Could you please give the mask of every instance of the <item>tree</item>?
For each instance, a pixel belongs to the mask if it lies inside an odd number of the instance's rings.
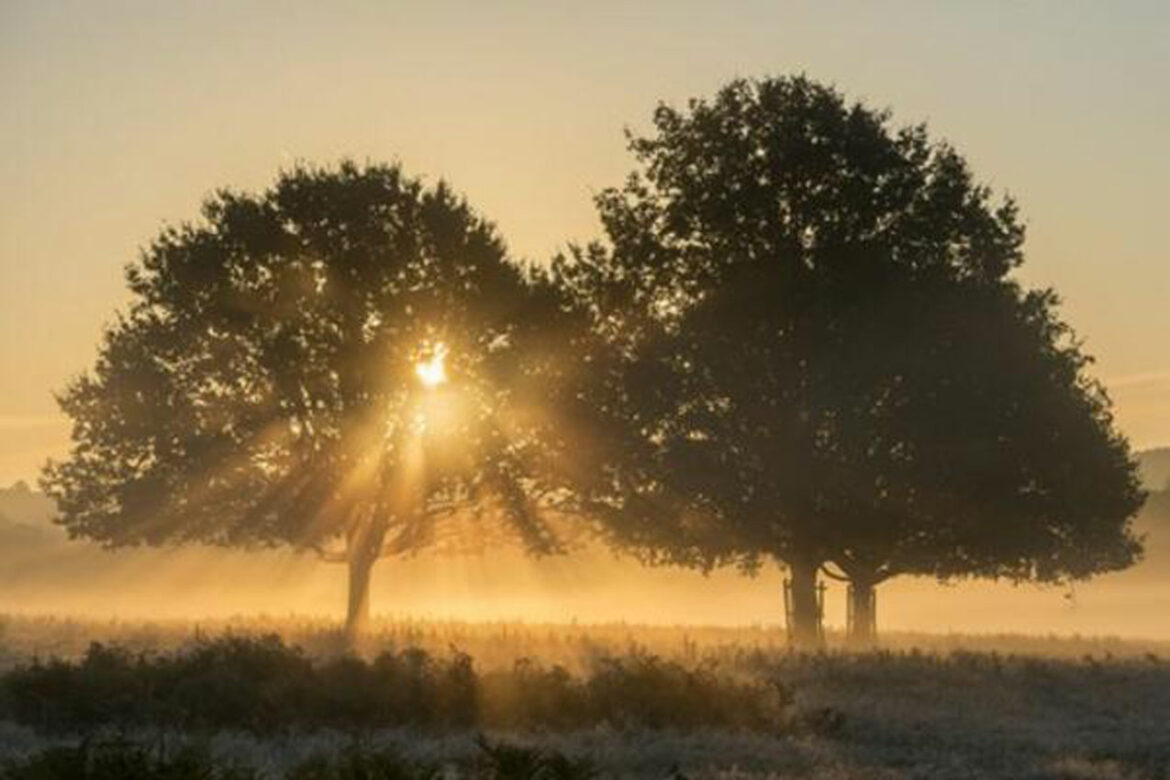
[[[571,289],[597,301],[595,331],[610,338],[625,360],[625,380],[607,383],[616,411],[643,440],[614,461],[611,495],[596,494],[614,538],[656,559],[705,566],[734,561],[750,569],[770,557],[788,567],[792,587],[794,640],[806,646],[820,641],[817,572],[832,561],[855,583],[859,607],[880,580],[901,573],[1055,579],[1123,567],[1139,549],[1127,525],[1142,500],[1125,441],[1111,428],[1106,395],[1083,372],[1086,362],[1068,328],[1055,316],[1052,292],[1024,290],[1010,275],[1022,260],[1023,231],[1012,200],[994,201],[953,147],[931,141],[923,125],[891,130],[888,113],[846,102],[836,90],[799,77],[730,83],[712,100],[656,109],[653,135],[629,139],[640,166],[623,187],[606,190],[596,199],[608,243],[578,250],[560,271]]]
[[[67,459],[47,465],[42,484],[59,505],[59,521],[70,532],[111,546],[195,542],[224,545],[289,545],[349,566],[347,634],[353,640],[368,618],[370,570],[380,557],[412,552],[432,543],[447,547],[494,540],[506,525],[537,553],[559,549],[556,531],[539,508],[542,468],[554,459],[560,441],[536,403],[553,377],[560,298],[552,285],[512,264],[495,230],[442,183],[429,188],[392,166],[342,164],[337,169],[296,168],[259,196],[221,190],[204,204],[202,222],[164,230],[125,273],[134,301],[105,335],[95,369],[72,383],[58,400],[73,422],[73,448]]]
[[[855,383],[852,392],[869,400],[857,406],[851,447],[838,453],[838,461],[874,465],[872,497],[851,496],[837,504],[839,549],[832,558],[850,585],[853,641],[872,642],[874,587],[899,573],[927,574],[942,578],[977,576],[1046,582],[1080,579],[1131,565],[1140,550],[1129,526],[1143,499],[1126,442],[1114,431],[1104,389],[1084,373],[1089,363],[1069,329],[1055,315],[1056,298],[1050,290],[1024,291],[1009,281],[993,285],[950,285],[948,290],[915,283],[887,296],[901,313],[884,313],[884,327],[857,341],[887,369],[864,378],[874,396]]]

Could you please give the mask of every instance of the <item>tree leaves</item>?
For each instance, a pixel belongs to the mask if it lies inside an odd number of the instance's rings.
[[[931,141],[924,126],[891,129],[889,113],[849,103],[834,89],[798,77],[731,82],[711,100],[693,100],[683,110],[660,105],[651,135],[629,139],[639,166],[622,188],[605,190],[596,201],[608,242],[580,250],[561,270],[567,288],[592,306],[595,332],[621,356],[608,392],[613,425],[642,432],[642,446],[626,444],[613,467],[631,476],[597,503],[624,509],[607,513],[614,538],[655,558],[705,566],[733,559],[751,567],[759,556],[809,556],[870,577],[902,572],[1056,579],[1124,567],[1138,550],[1128,524],[1142,502],[1126,443],[1112,428],[1108,405],[1070,328],[1057,317],[1054,292],[1022,289],[1009,275],[1022,261],[1023,228],[1011,199],[996,201],[951,145]]]
[[[548,342],[563,308],[556,291],[511,264],[493,226],[478,216],[443,183],[429,188],[392,166],[358,166],[347,162],[334,169],[300,167],[282,174],[271,190],[258,195],[222,190],[206,201],[201,222],[165,229],[126,274],[134,298],[128,312],[106,336],[94,371],[73,383],[62,396],[62,407],[76,422],[71,457],[48,467],[43,484],[58,501],[66,529],[113,545],[192,541],[228,544],[286,544],[316,548],[332,537],[347,537],[359,514],[375,506],[376,521],[396,539],[427,543],[428,505],[470,502],[472,484],[492,486],[476,494],[482,523],[515,517],[525,538],[538,538],[539,519],[519,494],[537,487],[539,475],[522,473],[516,465],[542,462],[532,452],[557,438],[535,433],[547,420],[523,414],[537,376],[547,374]],[[451,376],[444,429],[423,437],[414,421],[428,402],[414,372],[421,349],[440,342],[448,346]]]

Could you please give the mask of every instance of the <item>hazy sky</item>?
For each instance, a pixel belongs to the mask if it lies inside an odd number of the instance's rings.
[[[1095,372],[1112,388],[1120,426],[1139,447],[1170,443],[1170,216],[1170,149],[1170,2],[873,2],[647,3],[139,2],[0,0],[0,483],[31,477],[46,456],[63,451],[67,433],[51,394],[92,361],[101,329],[126,300],[121,269],[164,223],[193,218],[203,195],[215,187],[261,188],[294,160],[399,159],[410,172],[447,178],[500,227],[517,256],[540,261],[568,239],[588,239],[597,233],[590,195],[630,170],[621,129],[645,127],[654,103],[708,94],[731,77],[807,72],[875,105],[890,106],[900,122],[924,121],[963,150],[982,179],[1018,197],[1029,227],[1027,282],[1057,287],[1066,302],[1063,311],[1098,360]]]

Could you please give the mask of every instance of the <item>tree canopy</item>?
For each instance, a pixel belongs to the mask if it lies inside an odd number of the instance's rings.
[[[535,551],[557,551],[561,539],[548,507],[595,516],[611,541],[655,562],[755,567],[772,558],[790,569],[795,639],[813,642],[819,633],[817,572],[834,566],[869,605],[875,585],[899,573],[1057,581],[1125,567],[1141,550],[1128,525],[1144,498],[1127,444],[1113,427],[1109,401],[1050,289],[1027,289],[1013,275],[1023,261],[1024,232],[1015,204],[977,181],[955,148],[805,77],[732,81],[712,99],[656,110],[651,134],[628,139],[638,165],[623,186],[604,190],[596,200],[606,238],[555,260],[549,272],[524,270],[511,260],[496,230],[444,184],[427,186],[393,166],[302,167],[286,172],[264,193],[217,192],[196,222],[165,229],[126,271],[133,302],[105,334],[95,367],[66,388],[59,401],[74,423],[72,452],[46,468],[42,481],[69,532],[113,546],[178,542],[294,546],[349,563],[351,635],[367,615],[369,574],[376,559],[433,545],[489,545],[506,529]]]
[[[532,550],[554,551],[559,541],[538,508],[543,469],[555,459],[560,440],[537,402],[554,376],[561,303],[555,288],[511,262],[499,235],[444,184],[428,187],[392,166],[343,165],[335,169],[299,168],[283,173],[273,187],[259,196],[222,190],[204,204],[202,221],[165,229],[126,272],[133,303],[106,333],[95,368],[73,382],[59,399],[73,423],[74,446],[67,459],[48,465],[42,483],[60,507],[60,521],[70,533],[114,545],[183,542],[241,545],[289,544],[351,563],[351,625],[362,620],[370,566],[379,557],[446,541],[473,542],[506,522]],[[457,537],[443,537],[443,518],[475,519],[460,526]]]
[[[1057,318],[1053,291],[1023,289],[1011,273],[1022,261],[1023,230],[1014,204],[977,183],[956,149],[930,139],[923,125],[892,129],[888,113],[849,103],[833,89],[799,77],[730,83],[710,101],[692,100],[685,110],[659,106],[651,136],[629,138],[639,166],[622,187],[605,190],[597,200],[607,242],[577,251],[561,272],[580,295],[598,302],[594,323],[626,357],[614,414],[644,439],[636,458],[614,459],[627,478],[598,503],[619,509],[607,513],[615,538],[660,560],[706,565],[733,560],[751,568],[764,556],[784,561],[792,571],[798,634],[815,635],[815,575],[830,560],[869,587],[897,573],[1053,579],[1080,577],[1130,564],[1139,548],[1127,526],[1142,501],[1126,443],[1112,427],[1107,396],[1084,370],[1088,362],[1069,328]]]

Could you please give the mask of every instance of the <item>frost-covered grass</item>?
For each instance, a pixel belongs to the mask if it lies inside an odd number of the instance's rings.
[[[514,668],[515,659],[526,656],[546,665],[563,664],[577,675],[600,656],[625,654],[632,645],[688,668],[711,662],[741,681],[779,681],[795,695],[790,718],[777,726],[659,728],[603,722],[589,726],[459,727],[346,729],[300,728],[259,734],[236,730],[190,731],[167,738],[205,743],[218,760],[256,768],[272,779],[311,756],[342,754],[358,740],[366,748],[391,747],[409,757],[455,767],[474,761],[478,733],[588,762],[606,777],[670,778],[677,771],[687,778],[1049,778],[1088,779],[1170,778],[1170,653],[1164,644],[1109,639],[1004,637],[883,637],[883,650],[856,654],[839,650],[809,656],[787,652],[782,633],[770,628],[731,629],[564,626],[387,621],[376,626],[367,653],[418,646],[444,658],[457,650],[468,653],[483,673]],[[191,645],[195,632],[190,624],[88,623],[58,619],[11,618],[4,620],[0,643],[10,666],[33,655],[78,657],[92,638],[143,649],[163,650]],[[254,633],[282,628],[286,641],[305,647],[308,655],[327,659],[336,653],[335,627],[322,621],[264,621],[201,626],[203,634]],[[78,739],[78,735],[50,735],[12,722],[0,723],[0,756],[17,757]],[[135,738],[158,739],[157,731],[137,725],[129,730]]]

